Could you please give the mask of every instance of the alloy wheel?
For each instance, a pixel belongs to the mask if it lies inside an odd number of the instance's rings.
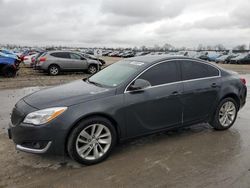
[[[58,68],[53,66],[53,67],[50,68],[50,73],[53,75],[57,75],[59,71]]]
[[[96,67],[92,66],[90,66],[89,69],[89,73],[93,74],[97,72],[97,71]]]
[[[94,160],[98,159],[104,155],[107,152],[111,145],[112,139],[111,133],[109,129],[104,125],[100,124],[93,124],[86,127],[86,128],[81,131],[76,140],[76,150],[80,157],[81,156],[83,159],[88,160]]]
[[[221,107],[219,113],[219,120],[220,124],[224,127],[227,127],[231,125],[234,120],[236,116],[236,107],[234,103],[230,101],[228,101],[224,103]]]

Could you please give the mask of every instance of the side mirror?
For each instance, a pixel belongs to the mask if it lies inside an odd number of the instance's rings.
[[[138,79],[136,80],[135,81],[135,82],[129,86],[128,90],[131,91],[137,91],[142,90],[146,88],[151,87],[150,81],[149,83],[147,80],[142,79]]]

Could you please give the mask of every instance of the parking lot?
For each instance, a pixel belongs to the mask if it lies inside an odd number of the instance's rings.
[[[1,79],[0,86],[0,96],[1,100],[0,117],[0,169],[0,187],[113,187],[249,187],[250,181],[250,163],[249,159],[250,151],[250,129],[249,125],[250,117],[250,111],[249,96],[248,94],[246,106],[240,112],[234,127],[226,131],[214,131],[208,124],[203,124],[195,125],[191,127],[136,139],[118,145],[110,157],[105,162],[92,166],[82,166],[74,162],[67,157],[41,156],[19,152],[15,150],[13,142],[8,139],[6,132],[8,125],[10,112],[15,103],[21,98],[26,95],[47,86],[59,84],[82,78],[89,75],[80,73],[62,75],[54,77],[43,74],[27,68],[22,68],[17,78],[7,78]],[[250,77],[250,69],[249,65],[221,65],[226,68],[239,72],[246,79],[249,89]],[[108,58],[106,64],[110,64],[118,60],[118,58]]]
[[[0,76],[0,89],[11,89],[27,87],[45,86],[49,86],[54,85],[66,83],[73,80],[80,79],[90,76],[90,75],[83,72],[79,72],[73,73],[72,72],[66,73],[62,73],[61,75],[55,76],[49,76],[48,74],[34,70],[31,68],[21,65],[20,69],[17,76],[14,78],[4,78]],[[249,65],[227,64],[219,64],[219,66],[220,66],[227,69],[235,71],[241,74],[250,74],[250,67]],[[106,56],[101,58],[106,61],[106,66],[107,66],[120,60],[122,59],[118,57],[108,57]]]

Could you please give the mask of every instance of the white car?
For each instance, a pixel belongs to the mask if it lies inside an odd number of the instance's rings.
[[[23,63],[28,66],[31,67],[32,67],[32,62],[33,64],[32,59],[33,57],[37,56],[37,53],[30,55],[24,57],[23,59]]]

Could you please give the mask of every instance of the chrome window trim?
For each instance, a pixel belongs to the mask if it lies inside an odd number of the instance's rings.
[[[217,69],[219,73],[219,75],[218,76],[206,77],[194,79],[187,80],[183,80],[175,82],[168,83],[164,84],[157,85],[146,88],[144,90],[152,88],[160,87],[170,85],[182,83],[195,81],[202,80],[217,78],[221,77],[221,70],[217,67],[216,66],[206,62],[198,61],[200,60],[184,59],[172,59],[170,60],[164,60],[155,64],[154,64],[150,66],[144,70],[133,79],[126,87],[124,91],[124,93],[128,93],[133,92],[135,91],[127,91],[128,88],[131,84],[133,82],[144,73],[151,68],[160,64],[165,63],[171,61],[179,61],[181,60],[192,61],[208,65],[209,66],[211,66]]]

